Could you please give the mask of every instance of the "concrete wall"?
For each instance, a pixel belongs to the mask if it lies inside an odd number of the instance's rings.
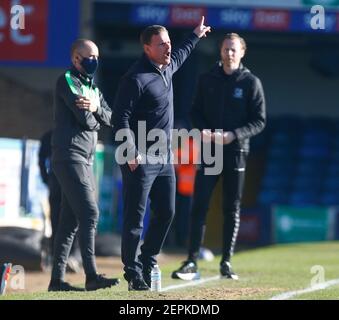
[[[52,125],[52,98],[50,94],[41,93],[18,83],[11,79],[1,76],[0,79],[0,137],[21,138],[39,139],[43,133],[49,129]]]
[[[339,84],[339,78],[328,78],[318,73],[310,66],[312,55],[310,51],[306,49],[294,52],[284,48],[267,50],[263,49],[255,49],[248,54],[248,65],[262,80],[264,85],[267,102],[267,110],[269,114],[276,115],[291,113],[306,116],[313,116],[317,115],[333,117],[339,117],[339,110],[338,106],[339,98],[338,92]]]

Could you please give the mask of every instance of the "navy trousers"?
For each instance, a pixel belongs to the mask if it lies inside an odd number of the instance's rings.
[[[140,164],[135,171],[131,171],[127,164],[121,166],[123,181],[123,189],[124,209],[122,239],[122,260],[125,272],[124,276],[127,281],[136,278],[141,278],[143,270],[147,270],[156,263],[156,255],[158,255],[162,247],[175,213],[175,192],[176,182],[173,164]],[[138,251],[143,229],[143,220],[148,198],[150,199],[150,203],[152,214],[143,244],[140,249],[141,253],[138,257]]]

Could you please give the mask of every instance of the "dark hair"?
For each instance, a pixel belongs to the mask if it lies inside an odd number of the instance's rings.
[[[152,36],[160,34],[162,32],[166,32],[168,33],[167,29],[163,26],[159,25],[152,25],[145,28],[140,35],[140,41],[142,45],[146,44],[150,44]]]
[[[222,47],[223,42],[227,39],[233,40],[234,39],[239,39],[240,42],[243,50],[246,51],[247,47],[245,40],[238,34],[236,33],[227,33],[224,37],[221,43],[220,47]]]

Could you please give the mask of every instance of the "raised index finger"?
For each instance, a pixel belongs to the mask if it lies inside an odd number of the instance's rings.
[[[204,16],[202,16],[200,22],[200,26],[203,26],[204,24]]]

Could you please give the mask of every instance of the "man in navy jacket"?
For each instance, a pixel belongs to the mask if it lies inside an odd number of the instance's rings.
[[[150,275],[152,267],[156,264],[156,256],[160,251],[174,215],[175,201],[175,177],[173,165],[171,161],[171,129],[173,129],[173,92],[172,79],[173,75],[181,66],[197,44],[200,38],[204,37],[211,28],[204,25],[204,17],[202,17],[200,23],[182,45],[175,50],[171,51],[171,43],[168,32],[163,26],[149,26],[141,33],[141,41],[144,51],[143,55],[128,71],[123,77],[119,87],[114,105],[114,128],[118,131],[115,139],[119,140],[119,131],[123,131],[127,139],[126,149],[127,155],[125,164],[120,162],[123,179],[124,217],[122,239],[122,261],[124,265],[125,277],[129,284],[129,290],[148,290],[150,285]],[[150,198],[153,214],[139,258],[137,252],[143,228],[143,218],[148,197]],[[158,149],[152,148],[153,141],[145,141],[141,135],[147,135],[154,129],[161,131],[162,135]],[[136,145],[140,140],[144,141]]]

